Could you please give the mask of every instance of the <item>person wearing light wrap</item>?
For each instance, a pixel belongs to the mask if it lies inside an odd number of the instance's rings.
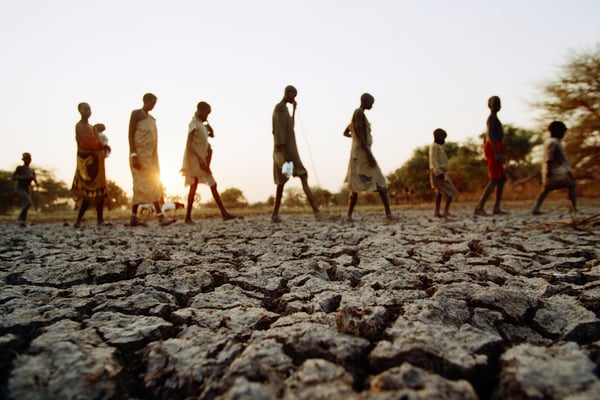
[[[351,153],[346,176],[345,181],[349,191],[348,209],[346,219],[349,222],[353,221],[352,216],[358,197],[358,192],[371,192],[378,191],[384,206],[386,218],[391,221],[395,219],[391,213],[387,188],[387,182],[374,157],[371,150],[372,141],[371,130],[371,126],[364,112],[371,109],[374,103],[374,97],[368,93],[363,93],[360,99],[360,107],[355,110],[350,123],[343,133],[344,136],[352,138]]]
[[[275,223],[280,222],[279,211],[283,194],[284,186],[289,179],[282,171],[282,167],[285,162],[293,161],[293,176],[300,178],[303,190],[317,220],[323,219],[317,207],[314,197],[308,184],[308,174],[300,158],[297,147],[294,128],[295,116],[297,104],[295,99],[297,95],[297,89],[292,86],[287,86],[284,91],[284,95],[281,101],[275,106],[272,117],[273,136],[274,140],[273,161],[273,168],[274,182],[276,185],[276,192],[274,206],[271,218],[271,221]],[[287,107],[288,103],[292,105],[293,111],[291,116]]]
[[[185,178],[185,185],[190,187],[188,195],[185,224],[193,224],[191,217],[192,208],[198,184],[203,183],[210,187],[212,195],[224,221],[230,220],[237,217],[228,212],[225,208],[220,195],[217,189],[217,183],[213,177],[210,165],[212,158],[212,149],[207,137],[214,137],[214,132],[207,120],[212,108],[208,103],[202,101],[197,104],[197,110],[189,125],[188,133],[181,171]]]
[[[438,128],[433,133],[435,142],[431,144],[429,150],[429,158],[430,180],[431,186],[436,193],[435,200],[435,206],[434,217],[449,217],[449,209],[452,199],[457,193],[456,187],[448,175],[449,164],[448,159],[443,147],[447,134],[443,129]],[[443,215],[440,212],[442,197],[446,197],[446,202]]]
[[[550,138],[547,139],[544,145],[544,158],[542,166],[542,189],[537,198],[532,214],[537,215],[541,214],[540,208],[547,195],[551,191],[564,188],[568,189],[569,198],[571,203],[571,210],[574,214],[577,212],[576,191],[576,184],[573,176],[572,169],[561,142],[568,128],[560,121],[553,121],[549,126]]]
[[[153,204],[161,226],[165,226],[175,222],[175,220],[166,218],[161,211],[160,201],[163,195],[163,190],[160,178],[160,170],[158,156],[158,138],[155,118],[149,113],[154,107],[158,99],[153,93],[146,93],[143,97],[143,107],[132,112],[130,117],[129,130],[130,165],[133,181],[133,193],[131,214],[129,226],[145,226],[145,223],[138,221],[137,216],[139,205],[149,203]]]

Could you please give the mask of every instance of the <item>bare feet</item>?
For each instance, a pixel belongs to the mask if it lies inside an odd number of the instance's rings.
[[[161,215],[160,217],[159,215],[159,226],[167,226],[172,224],[176,222],[176,220],[174,219],[170,219],[163,216],[165,215]]]
[[[238,218],[240,218],[236,216],[228,213],[224,215],[223,214],[222,219],[224,221],[226,221]]]
[[[489,215],[484,209],[480,207],[476,207],[474,210],[474,215],[477,216],[487,216]]]

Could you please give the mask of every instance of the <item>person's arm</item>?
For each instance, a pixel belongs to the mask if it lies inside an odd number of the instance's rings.
[[[39,186],[39,183],[38,185],[36,174],[34,169],[32,169],[33,182],[34,182],[36,186]]]
[[[351,137],[352,136],[350,127],[350,123],[349,126],[348,124],[343,132],[343,136],[347,137]]]
[[[278,103],[275,108],[273,115],[272,122],[274,141],[275,150],[281,154],[283,158],[282,162],[289,161],[285,153],[286,145],[286,134],[288,127],[288,117],[287,111],[284,103]]]
[[[209,138],[210,137],[214,137],[214,130],[211,125],[210,125],[207,121],[205,125],[208,133]]]
[[[203,132],[198,133],[196,127],[188,133],[188,148],[192,153],[197,160],[199,165],[201,169],[209,173],[212,173],[208,164],[206,160],[206,155],[200,154],[199,149],[203,146],[198,146],[194,145],[194,137],[201,141],[207,141],[205,136]]]
[[[21,166],[18,166],[13,173],[11,179],[12,180],[16,181],[20,179],[20,174],[21,176],[20,169],[21,171]]]
[[[135,137],[135,133],[137,124],[140,120],[140,110],[133,110],[130,117],[128,139],[129,143],[130,155],[132,166],[138,170],[141,166],[141,165],[137,156],[136,150]]]
[[[556,154],[560,151],[558,145],[553,141],[548,144],[546,151],[547,152],[546,157],[547,158],[546,162],[547,170],[546,168],[547,174],[546,172],[547,177],[552,177],[553,173],[553,168],[554,164],[556,164],[558,158]]]
[[[366,123],[364,113],[362,110],[357,110],[354,115],[353,121],[357,138],[361,147],[365,152],[367,156],[369,164],[373,167],[377,165],[377,163],[373,155],[367,142],[366,133]]]
[[[440,150],[442,150],[440,146],[436,144],[431,144],[430,149],[431,167],[435,176],[439,177],[440,179],[444,179],[445,173],[440,166],[441,162],[442,155]]]
[[[498,147],[496,142],[498,141],[500,127],[499,122],[496,118],[489,118],[488,123],[487,136],[492,146],[494,153],[495,161],[504,162],[502,154],[499,153]]]

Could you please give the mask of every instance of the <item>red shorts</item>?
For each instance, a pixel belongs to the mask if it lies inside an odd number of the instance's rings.
[[[487,139],[484,144],[484,153],[486,158],[488,170],[488,176],[490,180],[501,180],[505,179],[504,169],[503,162],[496,160],[494,149],[491,142]],[[496,147],[500,155],[503,155],[502,142],[500,141],[496,141]]]

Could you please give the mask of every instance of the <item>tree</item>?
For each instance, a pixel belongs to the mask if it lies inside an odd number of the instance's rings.
[[[108,196],[106,201],[106,205],[109,210],[129,205],[129,200],[125,191],[120,187],[112,180],[107,180]]]
[[[472,193],[480,190],[487,184],[487,167],[484,158],[482,144],[477,142],[472,138],[466,140],[463,144],[458,147],[455,155],[449,159],[449,164],[450,176],[453,180],[459,192]]]
[[[576,179],[598,182],[600,178],[600,164],[597,159],[600,152],[600,42],[593,51],[574,52],[565,64],[561,66],[557,77],[544,83],[541,88],[541,94],[544,100],[531,103],[543,110],[544,126],[548,126],[552,120],[562,120],[569,128],[563,142],[573,168]]]
[[[36,168],[36,174],[39,185],[38,187],[34,187],[32,194],[32,199],[33,205],[36,210],[53,210],[64,207],[71,201],[75,200],[76,196],[70,189],[64,181],[60,181],[56,179],[52,170],[41,168]]]
[[[317,186],[318,187],[312,187],[311,190],[312,193],[316,203],[321,206],[325,207],[329,207],[332,203],[333,199],[333,194],[329,191],[327,190]]]
[[[306,198],[302,188],[292,187],[287,187],[284,192],[283,204],[288,207],[293,208],[297,208],[305,206],[306,202]]]
[[[227,208],[245,207],[249,204],[243,193],[240,189],[236,188],[229,188],[220,193],[222,201]]]
[[[387,176],[389,190],[398,193],[404,193],[406,188],[413,192],[417,197],[429,199],[430,195],[429,176],[429,163],[428,158],[429,146],[422,146],[415,149],[411,158],[407,161],[399,168]]]
[[[520,128],[508,124],[504,126],[504,135],[503,146],[505,157],[505,170],[508,177],[514,181],[529,177],[530,175],[539,173],[539,165],[534,164],[532,158],[532,148],[543,143],[542,139],[539,135],[532,131]]]
[[[15,189],[15,184],[12,180],[12,172],[8,171],[0,171],[0,214],[6,214],[11,207],[19,205],[19,200],[16,194]]]

